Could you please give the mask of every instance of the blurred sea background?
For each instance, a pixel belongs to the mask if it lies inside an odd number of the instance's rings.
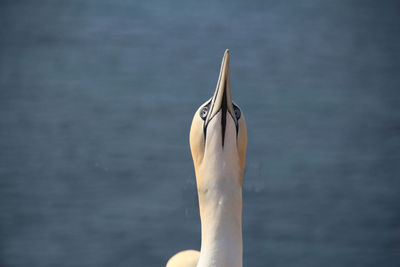
[[[248,152],[243,197],[244,266],[373,266],[398,267],[400,261],[400,1],[147,1],[103,0],[71,1],[0,1],[0,266],[164,266],[170,256],[182,249],[200,249],[200,223],[194,175],[188,140],[191,119],[198,106],[210,97],[215,89],[221,60],[226,47],[231,50],[231,85],[233,98],[246,114],[248,133]]]

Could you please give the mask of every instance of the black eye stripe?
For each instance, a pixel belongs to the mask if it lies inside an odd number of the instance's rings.
[[[206,139],[207,125],[204,123],[206,123],[206,119],[210,110],[211,100],[208,103],[200,109],[199,114],[200,118],[204,121],[203,128],[204,139]]]
[[[203,107],[203,108],[200,112],[200,117],[204,120],[206,119],[208,112],[208,107],[206,106],[207,107]]]
[[[203,120],[204,122],[207,117],[208,113],[210,110],[211,101],[210,101],[199,111],[199,115]],[[239,107],[233,103],[232,103],[234,110],[234,116],[235,116],[237,120],[239,120],[241,116],[241,111]]]
[[[241,109],[240,111],[239,107],[232,103],[233,105],[234,110],[236,119],[239,120],[241,116]]]
[[[200,117],[204,120],[202,121],[205,121],[210,110],[210,107],[211,101],[205,105],[199,112]]]
[[[200,118],[204,121],[203,129],[204,135],[204,139],[206,139],[206,135],[208,123],[206,125],[206,121],[209,111],[210,113],[210,108],[212,100],[209,101],[209,102],[200,109],[199,114]],[[241,117],[241,111],[239,107],[233,103],[232,103],[234,111],[234,115],[230,112],[228,112],[234,121],[236,117],[236,123],[235,121],[236,127],[236,132],[237,136],[238,134],[239,127],[238,122]],[[212,120],[212,118],[211,117],[208,121]],[[215,116],[218,112],[217,112],[213,115]]]

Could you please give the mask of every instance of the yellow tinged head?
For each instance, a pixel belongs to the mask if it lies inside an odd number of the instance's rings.
[[[195,169],[198,188],[200,190],[202,185],[219,184],[229,181],[241,186],[243,182],[243,176],[245,164],[247,137],[246,122],[242,111],[231,99],[230,85],[229,80],[229,50],[226,50],[222,61],[220,74],[215,92],[212,98],[201,105],[194,115],[190,132],[190,145]],[[224,178],[231,177],[227,179]]]

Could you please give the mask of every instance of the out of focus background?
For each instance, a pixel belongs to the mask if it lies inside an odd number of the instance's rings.
[[[400,266],[400,5],[398,1],[108,1],[100,0],[72,1],[0,1],[0,266],[164,266],[169,257],[181,249],[200,249],[200,223],[194,174],[189,147],[188,136],[192,117],[195,111],[214,91],[224,50],[231,49],[231,85],[233,97],[245,113],[248,125],[248,153],[243,198],[244,266]]]

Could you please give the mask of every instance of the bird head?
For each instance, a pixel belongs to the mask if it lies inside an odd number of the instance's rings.
[[[243,112],[236,103],[232,101],[231,96],[229,76],[229,50],[225,50],[216,89],[212,98],[201,105],[196,112],[193,119],[190,132],[190,146],[195,169],[198,188],[208,188],[210,184],[214,185],[230,183],[242,187],[243,181],[247,141],[247,135],[246,124]]]

